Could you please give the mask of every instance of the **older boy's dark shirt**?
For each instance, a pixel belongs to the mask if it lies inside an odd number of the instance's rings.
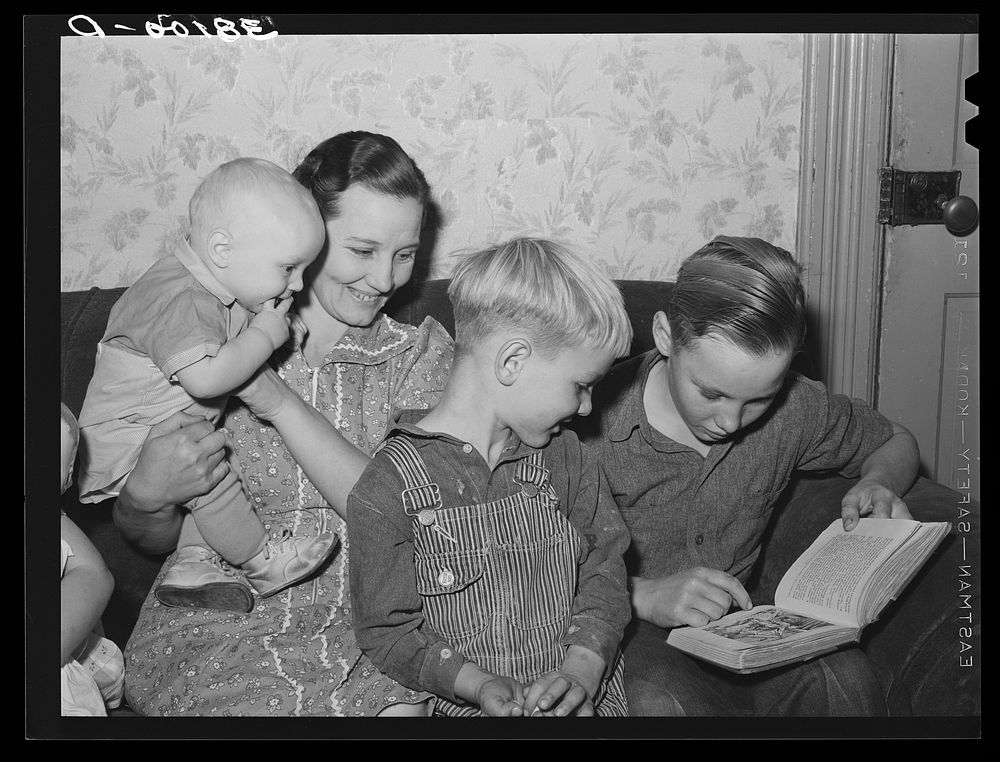
[[[585,443],[597,450],[612,491],[633,539],[627,558],[630,575],[659,578],[698,566],[723,570],[745,582],[759,553],[761,538],[774,505],[795,470],[834,470],[849,478],[857,475],[864,460],[893,434],[891,423],[860,400],[829,394],[823,385],[792,372],[767,413],[733,440],[712,446],[706,457],[651,428],[643,407],[643,392],[650,369],[660,357],[656,349],[617,365],[594,392],[594,413],[574,426]]]

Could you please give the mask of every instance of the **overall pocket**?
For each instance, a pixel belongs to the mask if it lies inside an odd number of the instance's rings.
[[[560,627],[569,620],[577,579],[577,562],[579,541],[574,543],[571,535],[563,532],[526,545],[510,545],[501,550],[511,581],[510,591],[512,624],[521,629],[529,629],[552,626]]]
[[[489,613],[492,609],[489,586],[484,583],[485,553],[481,550],[444,553],[422,553],[418,547],[415,558],[416,587],[423,601],[425,618],[432,628],[445,639],[453,641],[480,631],[487,625]]]

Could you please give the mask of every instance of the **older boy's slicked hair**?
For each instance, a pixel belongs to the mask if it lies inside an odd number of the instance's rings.
[[[448,291],[454,310],[456,330],[456,353],[460,355],[470,351],[485,338],[500,330],[519,329],[536,344],[537,348],[551,356],[564,347],[584,345],[606,348],[619,357],[628,355],[632,339],[632,328],[619,290],[615,283],[593,263],[564,246],[549,240],[534,238],[517,238],[465,255],[453,270]]]
[[[189,216],[193,231],[204,225],[213,226],[226,219],[231,212],[230,203],[241,194],[251,194],[278,201],[284,199],[297,201],[308,209],[316,209],[316,204],[310,193],[288,172],[272,162],[259,158],[241,157],[220,165],[205,177],[193,194],[189,203]]]
[[[759,357],[771,352],[798,351],[803,345],[806,332],[805,296],[801,280],[802,268],[788,251],[757,238],[718,236],[682,262],[666,312],[674,345],[683,348],[696,339],[709,335],[724,339],[743,350]]]

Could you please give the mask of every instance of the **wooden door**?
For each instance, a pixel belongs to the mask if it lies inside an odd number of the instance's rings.
[[[876,399],[878,410],[909,428],[919,441],[922,457],[922,473],[975,499],[980,497],[979,229],[965,237],[955,237],[944,225],[886,226]],[[893,65],[889,160],[894,169],[910,171],[961,171],[960,193],[979,203],[979,150],[966,142],[965,125],[979,110],[965,98],[965,80],[978,70],[978,35],[896,35]]]

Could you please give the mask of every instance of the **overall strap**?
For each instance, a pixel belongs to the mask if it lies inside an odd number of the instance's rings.
[[[422,459],[409,439],[399,435],[388,438],[380,449],[390,459],[402,478],[405,486],[401,494],[404,512],[407,516],[414,517],[424,510],[435,510],[443,507],[439,486],[431,480]]]
[[[550,472],[546,467],[540,450],[534,450],[531,455],[518,461],[516,465],[515,473],[513,480],[521,486],[522,493],[529,498],[534,497],[548,488]]]

